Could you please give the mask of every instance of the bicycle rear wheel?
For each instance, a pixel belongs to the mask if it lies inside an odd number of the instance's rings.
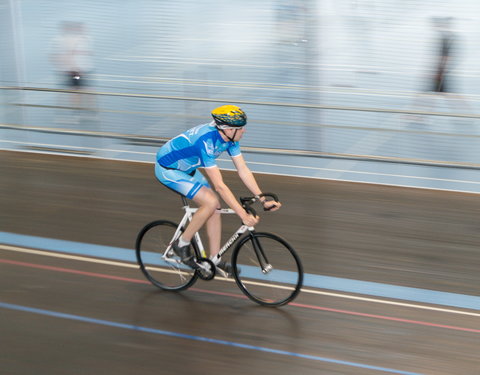
[[[243,238],[236,248],[232,256],[233,273],[238,286],[250,299],[262,305],[269,306],[280,306],[291,302],[299,293],[303,283],[303,268],[300,260],[294,249],[284,239],[269,233],[260,233],[254,232]]]
[[[198,276],[196,271],[180,263],[178,258],[171,252],[168,257],[164,257],[164,253],[173,237],[178,225],[169,221],[161,220],[149,223],[139,232],[136,242],[136,257],[141,270],[146,277],[151,283],[160,288],[166,290],[184,290],[191,286],[196,280]]]

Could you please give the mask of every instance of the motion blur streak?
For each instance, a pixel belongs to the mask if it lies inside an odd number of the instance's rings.
[[[351,311],[336,309],[325,307],[296,303],[294,302],[289,305],[302,308],[325,311],[343,314],[359,316],[378,319],[388,320],[412,324],[435,327],[467,332],[480,333],[480,330],[432,323],[379,315],[373,314],[369,314]],[[0,259],[0,263],[4,263],[21,266],[48,270],[82,275],[87,276],[137,283],[144,284],[150,284],[149,282],[142,280],[121,277],[103,274],[80,271],[72,269],[49,266],[35,264],[8,260],[6,259]],[[191,290],[201,293],[206,293],[231,297],[246,299],[246,296],[230,293],[212,291],[195,288],[191,288]]]
[[[60,318],[67,319],[119,328],[128,329],[139,332],[144,332],[191,340],[223,345],[275,354],[295,357],[317,361],[327,362],[342,365],[355,367],[404,375],[420,375],[422,374],[393,369],[334,359],[312,355],[285,351],[264,347],[243,344],[236,342],[221,340],[198,336],[191,335],[145,327],[126,324],[69,314],[23,306],[0,302],[0,308],[15,310]]]

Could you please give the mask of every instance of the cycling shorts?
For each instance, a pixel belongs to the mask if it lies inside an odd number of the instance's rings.
[[[197,192],[204,186],[210,189],[210,186],[207,180],[198,169],[191,175],[179,170],[166,168],[157,163],[155,165],[155,176],[165,186],[185,196],[189,199],[193,199]]]

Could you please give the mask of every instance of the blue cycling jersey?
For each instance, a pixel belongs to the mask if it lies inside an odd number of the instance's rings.
[[[241,154],[239,142],[224,141],[215,126],[210,123],[200,125],[188,130],[172,139],[162,146],[157,153],[157,162],[162,166],[167,168],[179,170],[187,173],[191,173],[201,166],[207,168],[216,166],[216,159],[226,150],[232,158]]]

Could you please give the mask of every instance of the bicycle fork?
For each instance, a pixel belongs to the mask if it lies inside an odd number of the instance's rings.
[[[270,264],[261,244],[257,237],[250,233],[251,238],[255,254],[256,254],[259,263],[263,274],[266,274],[270,272],[273,268],[274,267]]]

